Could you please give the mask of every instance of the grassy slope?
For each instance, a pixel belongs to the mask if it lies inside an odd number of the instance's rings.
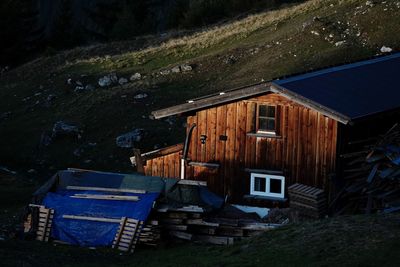
[[[394,215],[350,216],[292,225],[276,230],[268,232],[260,236],[226,247],[192,244],[177,244],[173,246],[155,249],[138,249],[132,256],[121,256],[110,250],[91,250],[37,243],[33,247],[31,242],[14,241],[5,243],[0,241],[0,257],[2,261],[2,266],[113,266],[199,266],[325,266],[397,266],[400,261],[400,255],[398,251],[400,247],[400,214]]]
[[[400,7],[393,1],[378,2],[374,7],[367,7],[364,0],[336,1],[311,0],[303,4],[285,7],[279,10],[253,15],[235,22],[217,26],[177,38],[178,33],[168,35],[161,38],[150,36],[128,42],[107,44],[75,49],[51,56],[39,58],[0,77],[0,113],[12,111],[11,119],[0,122],[0,163],[19,169],[39,168],[38,163],[43,162],[44,169],[53,165],[55,169],[73,166],[78,167],[129,171],[129,151],[115,147],[115,137],[136,127],[146,128],[147,134],[138,146],[145,150],[152,149],[154,145],[162,146],[182,141],[184,137],[181,120],[171,126],[166,121],[154,121],[147,118],[151,111],[183,102],[187,99],[218,91],[330,65],[357,60],[378,54],[382,44],[398,50],[400,42]],[[65,83],[69,77],[94,84],[103,75],[114,72],[121,76],[128,77],[136,71],[146,75],[145,79],[123,87],[119,86],[78,94]],[[84,131],[82,140],[59,140],[45,149],[38,147],[41,134],[46,130],[50,130],[58,119],[78,124]],[[185,74],[158,75],[159,71],[185,62],[196,65],[195,71]],[[50,93],[58,96],[52,106],[46,108],[41,105]],[[141,101],[133,101],[133,94],[146,91],[151,96]],[[72,154],[76,148],[83,148],[84,152],[79,158]],[[224,61],[231,56],[235,57],[236,63],[227,65]],[[346,40],[346,45],[336,46],[335,42]],[[86,146],[90,141],[98,144],[94,148]],[[32,97],[27,102],[21,101],[26,97]],[[83,163],[90,158],[91,163]],[[39,97],[34,93],[42,93]]]

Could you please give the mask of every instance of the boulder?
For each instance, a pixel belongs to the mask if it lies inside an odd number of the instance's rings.
[[[388,53],[392,52],[393,49],[389,47],[383,46],[382,46],[380,50],[382,54],[383,53]]]
[[[180,66],[176,66],[172,68],[171,71],[173,73],[180,73],[181,71],[181,70]]]
[[[51,137],[52,139],[58,136],[67,135],[77,136],[79,138],[81,132],[77,126],[63,122],[64,121],[59,121],[54,124]]]
[[[136,81],[141,79],[141,74],[140,73],[136,73],[134,74],[130,77],[130,81]]]
[[[126,78],[122,77],[120,79],[119,77],[118,83],[121,85],[123,85],[129,82],[128,81]]]
[[[136,95],[135,94],[134,99],[138,100],[139,99],[143,99],[148,97],[148,94],[144,93],[141,93]]]
[[[110,85],[118,83],[118,78],[116,74],[117,73],[111,73],[99,79],[98,82],[99,86],[104,87],[110,86]]]
[[[138,142],[142,139],[144,132],[144,130],[142,129],[136,129],[132,131],[119,136],[116,139],[116,144],[118,147],[125,148],[133,148],[134,146],[134,142]]]
[[[191,65],[185,64],[184,64],[180,66],[180,69],[184,72],[192,71],[192,69],[193,69]]]

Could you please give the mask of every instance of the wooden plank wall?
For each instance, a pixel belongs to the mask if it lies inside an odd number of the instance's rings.
[[[302,106],[276,94],[269,94],[263,96],[219,106],[199,111],[194,115],[187,118],[188,128],[195,122],[197,126],[192,133],[188,157],[194,162],[212,162],[219,163],[221,167],[216,171],[201,167],[188,167],[186,173],[188,179],[207,180],[209,189],[221,195],[230,195],[233,199],[240,200],[242,196],[249,193],[250,174],[245,172],[245,168],[276,170],[284,171],[288,185],[298,182],[328,190],[328,175],[335,169],[337,130],[337,122],[315,111]],[[255,116],[257,103],[277,105],[279,117],[279,138],[258,137],[247,134],[255,132]],[[202,134],[207,136],[205,144],[201,143],[200,138]]]
[[[180,178],[180,164],[182,153],[182,151],[178,151],[173,153],[159,157],[147,160],[144,167],[145,175],[150,176],[155,176],[171,178]]]

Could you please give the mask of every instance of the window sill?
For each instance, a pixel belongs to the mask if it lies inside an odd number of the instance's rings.
[[[264,200],[274,201],[279,202],[286,202],[287,200],[287,198],[268,197],[268,196],[251,195],[245,195],[244,198],[247,199]]]
[[[270,138],[272,138],[281,139],[282,137],[283,136],[273,134],[265,133],[249,133],[245,134],[248,136],[255,137]]]

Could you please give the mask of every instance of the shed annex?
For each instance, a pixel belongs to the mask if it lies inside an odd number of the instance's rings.
[[[147,153],[141,155],[145,174],[154,176],[183,178],[207,181],[209,188],[216,193],[229,196],[234,202],[247,202],[256,199],[285,200],[287,187],[295,183],[301,183],[323,189],[328,192],[328,198],[333,198],[336,190],[340,189],[343,173],[343,167],[354,152],[391,127],[398,119],[400,104],[400,89],[398,79],[400,75],[400,52],[386,56],[262,83],[222,92],[196,99],[190,100],[183,104],[152,112],[156,119],[174,115],[187,116],[187,136],[186,143]]]

